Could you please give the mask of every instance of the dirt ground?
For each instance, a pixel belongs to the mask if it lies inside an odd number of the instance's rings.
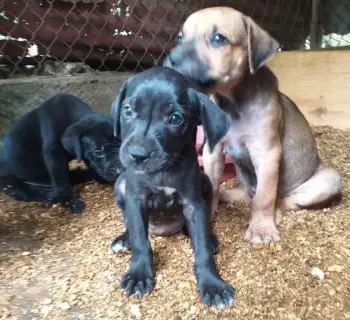
[[[317,211],[287,212],[280,227],[282,241],[276,244],[253,246],[243,241],[244,233],[248,220],[249,208],[239,203],[221,206],[215,222],[215,229],[221,244],[221,250],[215,258],[222,277],[237,289],[236,304],[232,307],[219,310],[211,309],[201,304],[196,288],[193,272],[193,258],[189,240],[182,235],[164,238],[152,236],[156,273],[156,288],[151,294],[141,299],[125,296],[119,288],[119,281],[128,266],[130,257],[129,253],[119,256],[110,253],[109,244],[122,230],[121,216],[112,198],[113,187],[90,184],[81,187],[81,195],[87,205],[86,213],[81,216],[70,216],[58,206],[46,210],[39,204],[30,204],[13,201],[0,194],[0,319],[170,319],[174,320],[197,319],[308,319],[350,319],[350,133],[325,127],[314,128],[322,159],[342,172],[344,184],[342,200],[329,208]],[[317,267],[325,273],[323,281],[312,275],[312,269]]]

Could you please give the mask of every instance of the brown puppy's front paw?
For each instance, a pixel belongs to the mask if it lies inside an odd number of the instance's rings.
[[[252,219],[248,228],[245,234],[245,240],[256,244],[272,242],[280,240],[280,234],[277,228],[273,217],[269,218],[265,217],[260,217]]]
[[[250,195],[243,189],[238,187],[235,188],[226,190],[222,190],[220,193],[220,201],[224,203],[231,203],[237,201],[242,201],[247,204],[250,204],[252,199]]]

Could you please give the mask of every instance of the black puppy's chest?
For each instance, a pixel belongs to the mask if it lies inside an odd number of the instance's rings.
[[[162,215],[170,215],[177,211],[182,210],[182,202],[180,198],[179,194],[175,188],[167,186],[156,186],[148,189],[145,195],[144,202],[144,207],[148,210],[150,214],[162,213]]]

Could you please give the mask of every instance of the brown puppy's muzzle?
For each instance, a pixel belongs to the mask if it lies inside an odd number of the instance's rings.
[[[197,52],[196,47],[194,42],[189,42],[178,46],[171,50],[171,51],[163,63],[163,67],[164,66],[174,69],[182,74],[192,81],[195,86],[200,90],[206,90],[211,88],[215,85],[215,81],[210,77],[208,65],[200,58]]]

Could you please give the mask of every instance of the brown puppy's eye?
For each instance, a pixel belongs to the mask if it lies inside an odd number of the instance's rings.
[[[176,39],[175,39],[178,44],[181,44],[183,40],[183,36],[179,34],[180,35],[177,35]]]
[[[177,126],[181,124],[183,120],[183,119],[179,114],[175,113],[171,115],[169,119],[169,123],[175,126]]]
[[[129,106],[127,105],[123,107],[123,113],[126,118],[130,118],[133,114],[132,108]]]
[[[211,37],[210,42],[214,47],[219,47],[228,43],[229,43],[228,39],[221,34],[217,33],[216,33]]]
[[[94,152],[94,156],[98,158],[100,158],[104,157],[104,153],[100,150],[95,150]]]

